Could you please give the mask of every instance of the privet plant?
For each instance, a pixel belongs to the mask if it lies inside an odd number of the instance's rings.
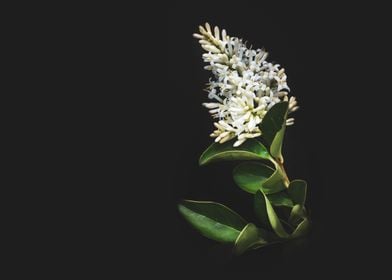
[[[246,221],[238,214],[224,205],[215,202],[184,200],[179,205],[179,211],[191,225],[203,235],[219,242],[233,244],[233,253],[240,254],[250,249],[256,249],[272,244],[286,241],[303,236],[308,232],[310,223],[305,206],[307,183],[302,180],[290,180],[285,172],[282,145],[286,127],[294,124],[294,119],[287,116],[298,109],[295,97],[288,97],[289,89],[284,70],[280,65],[267,62],[268,53],[261,49],[253,49],[240,39],[228,36],[224,29],[220,31],[218,27],[212,29],[208,23],[199,27],[200,34],[194,34],[205,51],[203,58],[208,64],[205,69],[210,70],[213,76],[207,85],[209,103],[203,103],[213,117],[215,129],[211,135],[216,141],[203,152],[198,163],[203,166],[214,162],[228,160],[242,161],[233,171],[234,181],[240,188],[254,196],[254,209],[257,222],[253,223]]]

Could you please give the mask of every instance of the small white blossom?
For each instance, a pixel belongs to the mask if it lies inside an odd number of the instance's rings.
[[[268,54],[265,50],[248,48],[242,39],[228,36],[225,30],[220,31],[217,26],[213,28],[206,22],[205,27],[199,26],[200,34],[196,33],[192,35],[198,39],[201,46],[206,52],[202,57],[207,64],[204,69],[211,71],[213,76],[207,85],[208,98],[213,101],[203,104],[217,121],[213,125],[217,128],[211,135],[216,142],[223,143],[237,137],[234,146],[239,146],[248,139],[262,135],[259,125],[267,112],[274,104],[284,101],[289,101],[288,113],[292,113],[298,109],[296,98],[287,96],[290,89],[287,84],[287,77],[283,68],[278,64],[273,64],[266,61]],[[285,125],[294,125],[294,118],[288,118]]]

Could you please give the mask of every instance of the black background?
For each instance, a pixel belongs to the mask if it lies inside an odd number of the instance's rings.
[[[377,252],[385,246],[385,220],[380,216],[386,212],[379,192],[389,187],[389,183],[381,180],[383,165],[376,163],[386,142],[384,138],[388,113],[379,115],[387,106],[384,79],[386,72],[384,55],[386,39],[383,34],[387,25],[380,6],[364,5],[347,6],[315,3],[290,5],[272,4],[268,1],[242,1],[231,4],[219,2],[184,2],[173,4],[166,8],[167,24],[165,35],[167,51],[166,75],[169,83],[165,93],[164,111],[171,124],[167,132],[169,152],[166,171],[169,199],[169,244],[170,260],[166,268],[174,274],[184,275],[205,271],[243,275],[254,273],[260,277],[303,277],[307,279],[324,276],[331,277],[344,273],[377,275],[383,262]],[[199,156],[212,140],[208,136],[213,128],[208,112],[200,104],[206,100],[206,93],[202,91],[210,73],[203,69],[202,50],[192,35],[205,21],[226,29],[230,35],[244,38],[255,47],[265,47],[270,54],[269,59],[282,65],[286,70],[292,94],[298,98],[301,109],[295,113],[296,124],[288,129],[284,147],[287,171],[291,179],[300,178],[307,180],[310,191],[307,204],[313,218],[313,231],[309,237],[300,241],[247,253],[239,258],[232,258],[227,255],[227,250],[199,235],[178,214],[176,205],[181,198],[218,201],[229,206],[250,221],[254,220],[251,196],[243,192],[232,182],[231,171],[234,164],[228,163],[215,164],[207,167],[199,167],[197,161]]]
[[[291,3],[243,0],[239,1],[182,1],[158,4],[148,3],[143,13],[133,7],[101,7],[80,12],[85,25],[74,27],[80,38],[71,42],[78,51],[81,45],[80,60],[90,68],[72,67],[80,79],[89,78],[86,87],[77,90],[89,93],[86,102],[78,102],[87,116],[79,129],[89,137],[74,136],[83,142],[81,153],[87,158],[75,160],[78,173],[86,176],[83,181],[74,179],[78,184],[90,186],[86,194],[75,195],[86,210],[74,232],[86,244],[75,251],[81,259],[78,266],[84,266],[83,259],[89,259],[80,249],[97,258],[90,270],[99,272],[108,267],[109,276],[116,272],[132,273],[139,268],[145,273],[164,273],[185,278],[199,274],[208,279],[210,274],[267,277],[301,277],[305,279],[356,275],[376,277],[385,270],[390,259],[382,257],[389,247],[389,149],[390,110],[389,93],[389,10],[372,2],[345,6],[330,2]],[[234,185],[231,175],[233,163],[219,163],[205,167],[198,167],[198,157],[213,140],[208,136],[213,128],[209,113],[200,104],[208,99],[203,89],[210,73],[203,69],[202,50],[192,35],[205,21],[226,29],[230,35],[242,37],[255,47],[265,47],[270,53],[269,60],[280,63],[286,70],[292,95],[297,97],[301,109],[295,113],[296,124],[287,131],[284,147],[287,172],[291,179],[300,178],[308,181],[309,193],[307,204],[313,220],[313,229],[308,238],[247,253],[232,259],[224,248],[201,236],[187,224],[177,211],[177,204],[182,199],[213,200],[227,205],[250,221],[254,221],[251,197]]]
[[[12,86],[26,85],[27,99],[19,92],[7,95],[17,98],[22,108],[7,114],[6,123],[21,119],[5,137],[13,135],[15,147],[3,145],[11,154],[12,161],[5,159],[5,167],[12,167],[11,183],[3,187],[17,192],[16,203],[6,195],[13,207],[7,207],[6,218],[14,214],[11,226],[3,226],[5,230],[13,230],[15,241],[5,237],[3,242],[11,248],[5,258],[16,266],[12,273],[22,272],[85,275],[89,278],[94,274],[110,279],[145,279],[150,272],[153,279],[170,276],[174,279],[191,277],[223,279],[227,276],[283,279],[292,278],[315,279],[363,276],[377,279],[390,274],[390,161],[391,79],[390,8],[374,1],[345,3],[330,1],[184,1],[157,2],[129,1],[124,4],[102,2],[53,5],[18,5],[14,12],[4,9],[11,19],[5,19],[5,28],[13,37],[3,42],[11,43],[15,54],[7,51],[3,53],[23,75],[14,75],[13,68],[5,65],[6,72],[17,77]],[[229,257],[226,249],[203,237],[190,227],[178,213],[177,204],[181,199],[212,200],[226,204],[250,221],[254,221],[250,196],[235,186],[231,177],[233,163],[219,163],[205,167],[198,167],[198,157],[211,142],[212,121],[206,109],[200,105],[208,99],[203,89],[210,73],[203,69],[202,49],[192,35],[205,21],[226,29],[230,35],[242,37],[255,47],[265,47],[270,53],[269,59],[284,66],[293,95],[297,97],[301,109],[295,113],[296,124],[288,129],[284,145],[287,172],[291,179],[300,178],[309,181],[309,195],[307,203],[313,222],[313,231],[305,239],[246,253],[238,258]],[[18,179],[26,179],[26,183],[18,185]],[[22,168],[13,168],[15,160]]]

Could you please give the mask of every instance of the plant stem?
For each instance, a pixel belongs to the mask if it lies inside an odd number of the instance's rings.
[[[290,181],[285,170],[283,163],[278,163],[281,170],[284,176],[285,183],[286,187],[288,187],[290,182]]]
[[[272,162],[274,163],[274,164],[277,170],[279,168],[281,172],[284,177],[284,183],[286,187],[287,188],[288,188],[290,181],[288,177],[283,164],[283,160],[278,158]]]

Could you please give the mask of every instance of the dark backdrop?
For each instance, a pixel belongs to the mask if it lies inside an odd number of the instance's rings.
[[[34,20],[24,16],[22,6],[16,11],[19,16],[7,21],[6,28],[24,42],[11,41],[24,49],[24,55],[37,62],[14,65],[26,72],[25,64],[37,70],[28,73],[39,75],[40,89],[51,89],[43,106],[62,116],[59,121],[55,114],[46,112],[33,104],[29,106],[52,123],[36,122],[32,116],[23,117],[23,122],[34,122],[33,133],[21,136],[37,154],[27,166],[25,157],[12,156],[37,176],[37,184],[23,184],[39,197],[29,196],[25,207],[15,206],[22,215],[13,219],[15,225],[23,225],[23,229],[14,226],[16,242],[3,238],[12,248],[12,252],[29,263],[38,259],[40,274],[53,270],[57,274],[72,273],[76,275],[97,273],[101,278],[106,271],[109,279],[151,279],[144,274],[152,272],[152,279],[174,276],[168,279],[200,277],[222,279],[229,275],[243,278],[251,274],[261,279],[305,278],[312,279],[362,276],[366,279],[378,279],[390,274],[390,164],[390,51],[390,9],[374,1],[356,1],[348,4],[316,1],[305,3],[297,1],[182,1],[156,3],[131,1],[121,6],[116,2],[98,2],[41,9],[46,18],[32,10],[27,11]],[[201,236],[187,224],[176,209],[180,199],[213,200],[226,204],[249,220],[254,221],[250,196],[234,185],[231,176],[233,163],[219,163],[205,167],[198,167],[198,157],[213,140],[208,136],[213,128],[208,111],[200,105],[207,100],[203,87],[209,77],[201,58],[202,50],[192,35],[206,21],[224,28],[232,35],[243,37],[256,47],[265,47],[270,53],[270,59],[284,65],[293,95],[298,98],[301,109],[295,113],[296,124],[289,129],[283,146],[289,178],[302,178],[309,182],[308,208],[312,212],[313,228],[311,234],[303,240],[250,252],[238,258],[229,258],[226,249]],[[20,168],[14,177],[34,182],[34,178]],[[38,127],[42,123],[49,135],[42,137]],[[23,76],[18,83],[34,88]],[[14,261],[20,271],[26,271],[26,265]],[[41,74],[40,66],[48,70],[53,77]],[[49,191],[36,191],[47,182]],[[24,219],[31,216],[30,223],[24,227]],[[116,276],[123,273],[136,275],[131,277]],[[5,253],[6,259],[13,261],[13,256]],[[20,25],[22,32],[11,30]],[[143,11],[138,9],[141,4],[147,5]],[[15,126],[15,131],[25,131],[19,126]],[[33,251],[26,243],[36,245]],[[33,211],[38,206],[43,213]],[[24,150],[20,144],[15,151]],[[24,37],[26,30],[32,37]],[[41,159],[48,167],[39,164]],[[52,97],[60,97],[54,103]]]
[[[170,223],[165,225],[170,240],[166,245],[166,269],[172,273],[185,276],[203,271],[221,271],[242,275],[252,272],[261,277],[275,277],[279,279],[284,276],[312,278],[324,276],[331,277],[344,273],[378,274],[384,262],[377,252],[386,245],[385,221],[380,214],[386,212],[381,193],[391,184],[380,178],[385,165],[377,163],[386,143],[387,120],[389,115],[386,88],[386,39],[385,35],[387,22],[382,8],[374,5],[346,6],[320,3],[287,5],[270,1],[204,2],[182,1],[165,7],[166,27],[162,34],[166,43],[166,65],[162,70],[167,77],[162,106],[162,118],[168,120],[163,137],[167,140],[164,173],[168,202]],[[228,34],[244,38],[255,47],[265,47],[270,54],[269,59],[282,65],[286,70],[289,85],[301,108],[295,115],[296,124],[288,129],[284,145],[287,172],[291,179],[300,178],[308,180],[309,194],[307,205],[311,212],[313,229],[309,237],[299,241],[250,252],[238,258],[229,258],[224,248],[201,236],[187,224],[176,209],[179,199],[213,200],[227,205],[251,221],[253,220],[251,196],[236,187],[231,177],[232,163],[219,163],[205,167],[198,167],[198,157],[212,141],[209,134],[213,128],[211,119],[206,109],[200,105],[208,99],[203,89],[210,73],[203,69],[202,49],[192,35],[205,21],[226,29]]]

